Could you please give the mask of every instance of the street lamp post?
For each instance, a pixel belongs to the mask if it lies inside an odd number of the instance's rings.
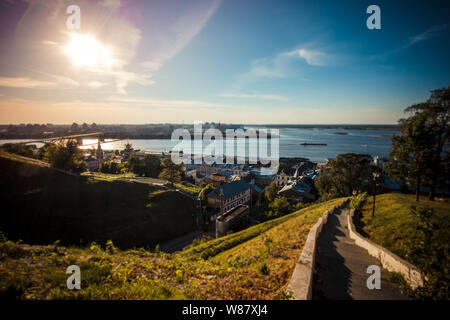
[[[378,172],[373,172],[373,205],[372,216],[373,218],[375,214],[375,210],[376,194],[376,190],[377,180],[379,179],[380,175],[380,173]]]

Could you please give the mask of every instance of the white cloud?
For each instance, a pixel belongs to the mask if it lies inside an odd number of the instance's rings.
[[[87,85],[90,85],[88,86],[95,89],[100,88],[106,85],[106,83],[104,83],[97,81],[93,81],[91,82]]]
[[[391,55],[405,50],[420,42],[421,42],[437,37],[441,35],[443,31],[447,29],[447,25],[438,25],[432,27],[424,32],[417,34],[408,38],[408,40],[403,42],[404,43],[395,48],[386,52],[381,53],[370,56],[370,58],[375,59],[379,58],[384,59]]]
[[[416,43],[427,40],[431,38],[439,36],[443,30],[447,29],[445,25],[440,25],[438,26],[434,26],[426,31],[411,37],[410,37],[408,45],[410,46]]]
[[[159,39],[164,34],[165,41],[158,42],[158,46],[151,48],[152,52],[147,60],[142,61],[139,65],[151,72],[157,72],[163,65],[174,57],[196,37],[206,25],[211,18],[217,11],[223,0],[213,0],[208,2],[194,2],[190,3],[189,10],[184,12],[175,19],[175,23],[158,31],[159,35],[151,35],[148,37]]]
[[[294,74],[295,70],[291,67],[295,61],[302,60],[309,65],[317,67],[321,67],[329,65],[333,60],[331,55],[327,54],[324,50],[318,49],[312,49],[310,45],[302,45],[293,50],[282,52],[272,57],[257,59],[251,62],[250,69],[246,72],[240,74],[237,78],[237,82],[235,90],[244,87],[249,83],[253,82],[260,79],[279,78],[284,78]],[[299,77],[296,75],[298,79],[306,80],[305,78]]]
[[[64,88],[71,88],[78,87],[78,83],[71,79],[64,77],[56,76],[52,76],[53,79],[49,81],[47,80],[40,80],[34,79],[27,77],[0,77],[0,87],[20,88],[35,89],[41,89]]]
[[[302,48],[300,49],[295,50],[288,52],[282,54],[284,55],[294,57],[298,57],[303,58],[306,62],[308,64],[314,66],[322,66],[326,65],[326,60],[327,56],[324,52],[316,50],[311,50]]]
[[[285,97],[279,95],[271,94],[241,94],[225,93],[227,94],[222,94],[219,96],[224,97],[239,98],[243,98],[267,100],[284,101],[288,101],[289,99]]]
[[[146,106],[166,108],[196,108],[195,111],[199,108],[224,107],[224,106],[219,104],[210,102],[194,100],[168,100],[162,99],[140,98],[128,98],[111,96],[106,100],[118,103],[133,104],[137,104],[142,106]]]

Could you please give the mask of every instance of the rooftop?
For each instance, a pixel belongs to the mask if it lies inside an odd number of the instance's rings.
[[[246,205],[241,204],[231,209],[218,217],[217,219],[218,221],[223,222],[231,220],[246,212],[249,207]]]
[[[238,180],[225,184],[219,187],[215,190],[209,193],[208,196],[209,197],[220,199],[220,193],[222,189],[223,191],[223,199],[227,199],[246,190],[251,188],[252,186],[248,183],[243,180]]]

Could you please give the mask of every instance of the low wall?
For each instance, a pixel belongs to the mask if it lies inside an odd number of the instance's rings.
[[[327,211],[325,211],[323,215],[310,230],[309,232],[301,254],[297,263],[290,281],[286,290],[293,293],[291,299],[296,300],[310,300],[312,297],[312,290],[313,274],[315,263],[316,241],[322,229],[323,225],[327,223],[328,215],[333,213],[338,209],[344,206],[348,203],[348,199],[343,201],[340,205],[334,207]]]
[[[356,230],[353,221],[354,209],[352,209],[348,215],[348,229],[350,238],[354,240],[357,245],[367,250],[370,255],[377,258],[385,269],[391,272],[395,272],[400,273],[413,289],[423,285],[422,277],[420,271],[416,267],[384,248],[359,234]]]

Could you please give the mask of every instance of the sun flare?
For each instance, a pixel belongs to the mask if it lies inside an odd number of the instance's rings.
[[[71,58],[75,65],[79,66],[96,67],[110,67],[112,62],[108,48],[101,44],[94,36],[87,34],[72,34],[69,43],[65,47],[65,53]]]

